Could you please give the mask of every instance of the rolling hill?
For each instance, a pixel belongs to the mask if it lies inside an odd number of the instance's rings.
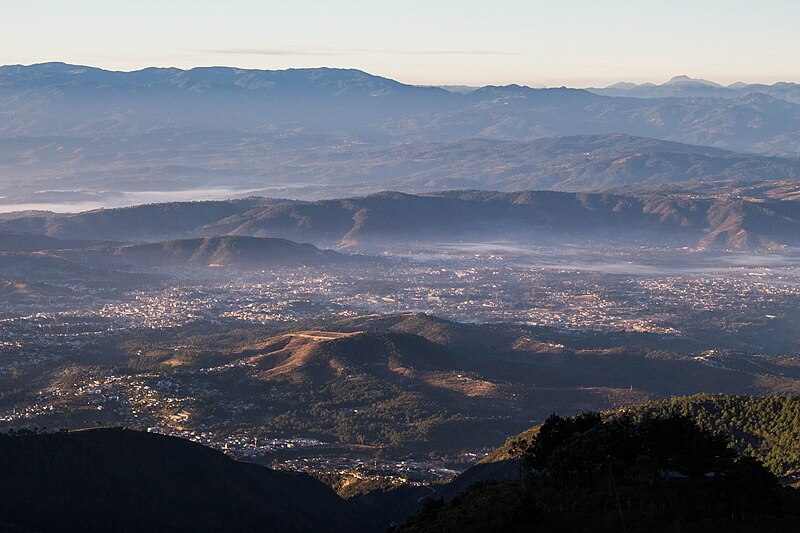
[[[795,423],[800,411],[800,400],[795,396],[738,396],[723,394],[698,394],[665,399],[608,411],[604,414],[611,418],[633,415],[674,413],[689,417],[707,430],[726,435],[737,450],[759,460],[777,476],[800,470],[800,452],[792,444],[797,440],[800,429]],[[533,441],[540,430],[540,426],[535,426],[518,435],[512,437],[481,462],[486,463],[500,462],[519,458],[520,451]]]
[[[265,199],[251,199],[205,202],[175,202],[138,205],[134,207],[109,210],[95,210],[74,214],[57,214],[46,212],[8,214],[0,224],[13,228],[12,232],[79,240],[132,241],[155,241],[173,239],[191,234],[197,228],[255,208],[267,202]]]
[[[308,267],[313,268],[342,267],[364,268],[381,264],[383,260],[372,256],[339,253],[279,238],[267,238],[240,236],[224,236],[142,243],[99,245],[92,241],[67,241],[40,235],[7,233],[13,237],[4,240],[0,233],[0,246],[4,241],[8,247],[38,251],[14,252],[0,252],[0,282],[7,281],[0,298],[7,301],[30,302],[38,301],[50,294],[54,296],[79,296],[79,292],[71,291],[70,285],[116,290],[161,286],[168,277],[189,275],[233,274],[289,267]]]
[[[44,283],[31,283],[15,281],[0,281],[0,302],[14,304],[27,303],[39,305],[61,298],[75,296],[75,291],[67,288],[55,286]]]
[[[136,372],[170,372],[174,379],[185,380],[189,388],[199,375],[214,375],[213,390],[233,391],[270,408],[270,416],[257,422],[273,434],[300,433],[345,446],[364,444],[386,447],[398,453],[418,453],[422,450],[458,451],[500,444],[506,434],[521,431],[533,419],[543,420],[551,411],[572,412],[590,408],[601,409],[659,398],[707,391],[742,394],[773,393],[795,389],[800,378],[797,368],[775,358],[758,359],[744,353],[723,353],[698,357],[686,353],[704,350],[703,340],[629,335],[589,338],[526,326],[463,324],[413,314],[344,319],[315,330],[292,328],[268,334],[251,331],[193,337],[191,345],[175,340],[130,349],[128,367]]]
[[[301,244],[284,239],[234,236],[221,236],[192,239],[175,240],[155,243],[131,244],[112,247],[93,248],[74,252],[75,258],[92,265],[104,265],[137,270],[154,268],[209,267],[222,267],[238,269],[253,269],[280,266],[320,266],[325,265],[366,262],[367,258],[363,256],[348,256],[329,250],[322,250],[311,244]]]

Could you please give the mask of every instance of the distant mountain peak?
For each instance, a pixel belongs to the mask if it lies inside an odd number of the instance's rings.
[[[684,85],[703,85],[711,87],[723,87],[720,84],[706,80],[692,78],[687,75],[680,75],[674,77],[664,84],[665,86]]]
[[[687,75],[683,74],[685,75],[681,75],[675,76],[665,83],[667,85],[671,84],[682,83],[690,81],[694,81],[692,78]]]

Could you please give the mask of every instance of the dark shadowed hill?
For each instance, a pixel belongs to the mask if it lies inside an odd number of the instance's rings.
[[[153,434],[116,429],[99,429],[65,433],[0,436],[0,461],[4,480],[0,488],[0,529],[11,531],[339,531],[370,530],[332,490],[306,475],[274,471],[257,465],[237,462],[216,451],[185,440]]]
[[[675,397],[639,405],[629,406],[606,412],[607,417],[622,417],[633,414],[679,414],[690,418],[709,431],[725,434],[737,450],[759,460],[775,474],[780,476],[800,469],[800,450],[794,445],[800,434],[800,427],[796,424],[800,411],[800,398],[793,396],[739,396],[724,394],[695,394],[697,395]],[[513,459],[519,459],[522,452],[536,438],[541,426],[535,426],[513,437],[484,459],[484,463],[500,462]]]

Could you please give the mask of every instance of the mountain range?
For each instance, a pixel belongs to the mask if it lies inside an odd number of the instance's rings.
[[[796,103],[800,103],[800,84],[787,82],[767,84],[736,82],[726,86],[707,80],[697,79],[684,75],[679,75],[662,84],[644,83],[640,84],[620,82],[604,88],[593,88],[587,89],[593,93],[611,96],[626,96],[642,98],[681,97],[709,97],[734,98],[753,93],[759,93]]]
[[[639,193],[576,193],[540,191],[509,193],[486,191],[448,191],[418,195],[387,192],[361,197],[310,202],[258,198],[224,201],[153,204],[126,208],[91,211],[77,214],[21,213],[0,220],[0,231],[8,235],[23,233],[60,239],[127,242],[160,241],[224,236],[277,238],[326,246],[368,247],[413,242],[511,240],[544,244],[600,242],[653,242],[691,247],[739,249],[796,247],[800,233],[800,205],[788,195],[768,198],[736,196],[725,189],[716,196],[685,193],[661,194],[647,189]],[[131,256],[157,251],[162,257],[198,257],[211,261],[215,252],[208,251],[220,245],[233,246],[231,239],[220,241],[201,241],[105,249],[104,255]],[[238,241],[251,245],[261,241]],[[54,243],[47,241],[44,246],[52,248]]]
[[[134,72],[118,72],[58,63],[0,67],[0,195],[5,205],[90,202],[100,205],[125,205],[173,197],[183,199],[272,191],[295,198],[316,198],[397,188],[414,193],[445,188],[598,190],[621,185],[709,179],[788,179],[796,177],[800,144],[800,106],[783,85],[725,88],[736,94],[637,97],[604,95],[584,89],[489,86],[465,93],[409,85],[355,70],[330,69],[250,70],[221,67],[186,70],[152,68]],[[674,89],[698,84],[677,80],[667,86]]]

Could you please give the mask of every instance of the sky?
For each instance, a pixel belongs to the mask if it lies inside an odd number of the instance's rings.
[[[190,67],[217,65],[264,69],[321,66],[355,68],[408,83],[427,85],[478,85],[515,83],[532,86],[605,86],[619,81],[660,83],[682,74],[727,84],[737,81],[753,82],[800,81],[800,0],[401,0],[286,0],[135,0],[0,0],[0,64],[24,64],[59,61],[118,70],[134,70],[150,66]]]

